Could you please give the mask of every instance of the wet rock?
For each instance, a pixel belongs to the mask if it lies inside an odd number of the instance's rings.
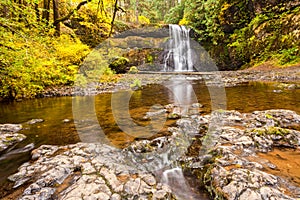
[[[170,119],[178,119],[182,116],[180,114],[176,113],[172,113],[168,114],[167,118]]]
[[[176,106],[173,104],[167,104],[169,105],[165,105],[165,110],[166,108],[169,113],[170,111],[171,110]]]
[[[64,123],[68,123],[72,121],[69,119],[64,119],[63,121]]]
[[[170,135],[149,140],[141,140],[133,142],[130,146],[122,150],[104,144],[89,144],[81,143],[58,147],[59,146],[44,145],[32,152],[32,161],[21,166],[16,174],[12,175],[9,179],[15,183],[15,187],[31,183],[24,191],[20,198],[36,198],[42,193],[46,199],[50,196],[56,195],[60,199],[149,199],[174,199],[171,189],[164,184],[160,183],[157,178],[167,169],[177,167],[179,162],[188,169],[197,172],[204,186],[213,194],[221,196],[227,199],[292,199],[298,197],[294,190],[286,194],[280,178],[263,171],[265,166],[274,167],[265,163],[269,161],[251,160],[250,157],[255,157],[258,152],[268,152],[278,146],[282,147],[299,148],[300,135],[299,128],[291,129],[289,128],[299,126],[300,117],[296,112],[285,110],[269,110],[243,114],[236,111],[227,111],[221,110],[208,115],[193,114],[176,121],[177,127],[169,127]],[[202,146],[197,154],[186,156],[195,136],[199,137]],[[58,188],[65,184],[69,185],[62,190]]]
[[[194,103],[194,105],[193,103],[191,107],[194,108],[202,108],[204,106],[202,104],[198,103]]]
[[[26,137],[26,136],[22,134],[12,133],[1,133],[0,131],[0,152],[4,151],[5,150],[11,146],[19,142],[23,141]]]
[[[79,143],[74,145],[59,146],[44,145],[33,151],[32,156],[34,160],[24,164],[19,168],[17,173],[10,176],[9,180],[15,182],[15,189],[30,182],[31,184],[26,187],[19,199],[50,199],[55,196],[58,199],[132,199],[139,197],[142,198],[149,196],[172,196],[170,190],[166,190],[162,185],[157,193],[157,183],[153,175],[149,173],[142,167],[142,163],[130,163],[123,151],[106,145],[98,144],[91,144]]]
[[[121,200],[121,198],[122,198],[119,194],[115,193],[111,196],[111,200]]]
[[[38,191],[35,191],[36,194],[32,195],[25,195],[21,198],[19,199],[23,200],[32,199],[34,200],[39,199],[51,199],[53,194],[54,194],[54,190],[53,188],[49,188],[45,187],[46,188],[42,188]]]
[[[143,181],[145,181],[148,185],[153,186],[156,184],[156,178],[155,180],[154,176],[147,174],[142,176]]]
[[[96,173],[96,171],[94,167],[93,167],[91,163],[87,162],[88,163],[83,163],[81,169],[82,169],[82,173],[85,174],[91,174]]]
[[[105,180],[100,177],[96,175],[92,175],[88,176],[87,175],[83,175],[82,177],[73,184],[71,185],[67,191],[63,192],[63,194],[60,199],[68,199],[72,198],[79,199],[98,199],[96,198],[103,199],[109,199],[111,192],[108,186],[105,185]]]
[[[44,122],[44,120],[42,119],[32,119],[27,122],[26,123],[31,125],[34,124]]]
[[[131,179],[125,183],[124,188],[124,192],[129,194],[136,195],[139,193],[139,189],[141,185],[141,181],[140,178],[136,178],[138,179]]]
[[[295,198],[288,197],[290,196],[284,195],[281,191],[271,188],[272,187],[268,187],[264,186],[266,187],[261,187],[259,191],[259,192],[261,195],[261,199],[279,199],[288,200],[292,200]]]
[[[256,156],[256,152],[268,152],[273,150],[276,146],[298,149],[299,145],[300,134],[299,129],[299,115],[293,111],[285,110],[268,110],[266,111],[258,111],[242,114],[235,111],[219,111],[220,113],[214,114],[207,116],[199,116],[192,119],[190,118],[184,120],[177,123],[181,129],[190,133],[198,131],[198,127],[193,125],[194,120],[199,127],[207,122],[207,126],[214,129],[213,134],[207,133],[202,142],[203,147],[199,157],[185,158],[186,167],[201,172],[197,174],[205,174],[206,179],[202,180],[206,183],[206,188],[214,194],[229,199],[292,199],[298,197],[298,194],[291,191],[286,195],[284,185],[282,185],[279,177],[263,172],[265,166],[275,169],[277,167],[270,162],[258,160],[252,161],[251,157]],[[202,160],[206,155],[211,157],[207,163]],[[296,131],[287,127],[298,127]],[[212,143],[204,148],[206,143]],[[216,118],[219,125],[215,125]],[[206,167],[210,164],[212,168]]]
[[[247,199],[249,200],[260,199],[261,197],[259,193],[247,188],[243,193],[242,191],[242,193],[239,197],[239,199]]]
[[[9,151],[4,153],[3,157],[8,157],[10,155],[18,154],[30,151],[35,147],[33,143],[29,144],[23,147],[11,149],[9,149]]]
[[[117,178],[116,173],[115,175],[114,171],[110,170],[105,167],[103,167],[100,171],[100,173],[105,179],[114,190],[115,192],[119,192],[123,191],[124,186]]]
[[[16,133],[22,129],[22,125],[18,124],[0,124],[0,153],[6,150],[10,147],[24,140],[26,137],[25,135],[18,133]]]
[[[167,110],[165,109],[159,109],[161,110],[151,112],[147,112],[146,114],[147,115],[142,118],[145,120],[147,120],[157,116],[159,116],[166,113]]]
[[[0,131],[1,133],[6,132],[17,132],[21,130],[22,129],[22,125],[20,124],[0,124]]]

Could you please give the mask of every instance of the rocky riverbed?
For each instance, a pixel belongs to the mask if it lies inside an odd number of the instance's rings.
[[[158,115],[165,114],[168,119],[177,119],[176,126],[169,128],[169,134],[149,140],[137,140],[125,149],[120,149],[104,144],[79,143],[72,145],[60,146],[44,145],[32,151],[32,159],[19,167],[18,172],[8,178],[13,186],[12,192],[3,198],[8,199],[149,199],[188,199],[187,195],[181,198],[180,194],[185,193],[183,185],[175,187],[168,180],[168,175],[183,171],[192,175],[193,179],[197,180],[196,190],[206,190],[210,196],[219,199],[295,199],[300,198],[300,116],[295,112],[288,110],[278,110],[256,111],[252,113],[240,113],[236,111],[218,110],[208,115],[201,114],[201,104],[193,104],[189,109],[189,113],[182,115],[178,110],[177,105],[167,105],[163,109],[150,113],[143,117],[145,121],[150,120]],[[259,81],[275,82],[276,92],[298,89],[300,78],[298,68],[287,70],[263,71],[246,71],[187,74],[179,75],[187,80],[202,80],[208,85],[227,87]],[[105,92],[112,92],[122,89],[136,89],[140,86],[136,80],[140,80],[141,86],[149,84],[161,84],[173,78],[175,74],[125,74],[115,83],[92,83],[88,88],[72,87],[47,90],[43,96],[94,95]],[[7,151],[26,138],[19,132],[23,124],[2,124],[0,128],[0,152]],[[34,119],[24,124],[38,123],[44,121],[40,119]],[[178,183],[185,179],[182,175]],[[191,195],[190,199],[197,199]]]
[[[15,145],[16,145],[26,139],[26,136],[23,134],[19,133],[24,127],[25,125],[27,129],[27,127],[34,124],[43,122],[45,120],[41,119],[32,119],[22,124],[0,124],[0,155],[6,151],[7,150],[11,148],[13,149]],[[33,145],[29,145],[28,147],[31,146]],[[31,150],[30,147],[29,150]]]
[[[32,151],[32,161],[22,164],[17,173],[10,176],[9,180],[13,182],[15,193],[6,198],[36,199],[180,199],[165,180],[165,172],[175,168],[180,168],[193,174],[194,178],[199,180],[199,187],[205,188],[211,196],[220,199],[295,199],[300,198],[299,157],[295,156],[294,161],[282,158],[282,162],[295,162],[299,169],[289,176],[281,176],[272,172],[281,171],[281,166],[266,159],[261,159],[260,154],[268,155],[268,153],[278,149],[287,149],[299,155],[300,137],[300,115],[292,111],[286,110],[278,110],[256,111],[252,113],[241,113],[234,111],[218,110],[209,115],[202,115],[195,112],[195,105],[189,115],[182,116],[177,122],[177,126],[169,129],[172,134],[149,140],[138,140],[123,150],[104,144],[80,143],[72,145],[62,146],[44,145]],[[163,112],[172,112],[164,108]]]
[[[192,119],[179,121],[179,125],[183,131],[189,131],[191,123],[200,127],[199,132],[203,128],[208,130],[205,134],[205,136],[200,138],[202,146],[200,151],[189,157],[185,157],[182,161],[187,168],[192,170],[196,176],[200,178],[203,185],[212,195],[218,198],[224,197],[226,199],[294,199],[300,197],[299,166],[299,155],[300,135],[299,128],[300,116],[293,111],[283,110],[270,110],[266,111],[258,111],[251,113],[242,114],[235,111],[223,111],[204,116],[198,116]],[[262,153],[267,154],[277,148],[289,149],[295,152],[295,159],[297,163],[298,171],[288,177],[284,177],[276,176],[269,172],[283,170],[269,160],[261,159],[257,154]],[[294,162],[282,157],[282,162]],[[215,125],[216,120],[219,124]],[[287,165],[286,167],[293,168]]]
[[[140,86],[151,84],[161,84],[171,79],[175,75],[184,77],[188,80],[203,80],[208,85],[216,85],[220,87],[230,87],[251,82],[263,81],[272,82],[281,82],[282,84],[278,85],[278,89],[293,89],[300,88],[300,78],[299,67],[292,67],[286,69],[258,70],[225,71],[213,72],[198,72],[176,73],[147,72],[136,74],[125,74],[119,75],[115,82],[89,82],[85,87],[81,86],[68,86],[57,88],[49,88],[44,91],[44,93],[39,95],[39,97],[67,96],[82,95],[94,95],[126,89],[134,89],[138,88],[140,82]]]

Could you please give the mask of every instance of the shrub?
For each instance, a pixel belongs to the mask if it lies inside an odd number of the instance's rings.
[[[183,17],[184,11],[184,6],[181,4],[178,5],[178,6],[171,8],[169,12],[166,14],[164,19],[165,23],[172,24],[178,24]]]
[[[140,16],[138,16],[139,23],[143,24],[141,25],[146,25],[150,24],[150,19],[149,19],[146,17],[142,15]]]
[[[44,35],[41,37],[39,32],[31,31],[24,28],[18,30],[18,32],[14,34],[8,31],[4,31],[2,26],[0,29],[0,35],[3,39],[1,43],[6,45],[1,50],[0,59],[1,66],[0,71],[0,96],[6,98],[14,99],[23,98],[31,98],[42,92],[45,88],[50,86],[69,85],[73,83],[79,66],[84,58],[89,53],[89,48],[78,40],[74,39],[67,35],[62,35],[61,37],[57,38],[50,35]]]

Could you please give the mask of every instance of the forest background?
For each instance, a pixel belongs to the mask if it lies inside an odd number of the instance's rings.
[[[215,60],[220,70],[234,70],[247,68],[267,63],[273,67],[283,67],[295,65],[299,65],[300,59],[300,2],[296,0],[286,1],[280,0],[175,0],[28,0],[2,0],[0,6],[0,97],[8,99],[30,98],[35,97],[41,93],[47,88],[72,85],[78,76],[78,71],[84,59],[91,51],[95,47],[103,41],[113,35],[126,30],[146,26],[160,27],[164,24],[178,24],[187,26],[193,29],[195,38],[210,54]],[[115,72],[105,65],[102,72],[108,76],[113,76]]]

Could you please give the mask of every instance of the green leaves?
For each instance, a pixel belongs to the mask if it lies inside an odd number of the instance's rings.
[[[185,5],[185,16],[189,22],[189,25],[193,27],[196,32],[198,33],[200,42],[208,42],[217,45],[220,40],[222,41],[223,39],[224,34],[220,26],[219,21],[219,14],[221,10],[221,5],[220,1],[216,0],[198,0],[196,1],[188,0]]]
[[[289,5],[288,1],[273,6],[266,2],[258,2],[254,4],[247,0],[186,0],[184,14],[185,22],[195,30],[197,39],[211,55],[215,60],[219,68],[224,69],[237,69],[241,67],[249,66],[249,63],[254,64],[264,61],[270,60],[279,65],[290,64],[299,62],[299,58],[300,54],[299,50],[299,22],[295,19],[299,19],[299,6],[293,6]]]
[[[179,23],[182,18],[183,20],[184,14],[184,5],[182,4],[180,4],[175,7],[171,8],[167,14],[166,14],[164,19],[165,21],[165,23],[172,24],[177,24]]]

